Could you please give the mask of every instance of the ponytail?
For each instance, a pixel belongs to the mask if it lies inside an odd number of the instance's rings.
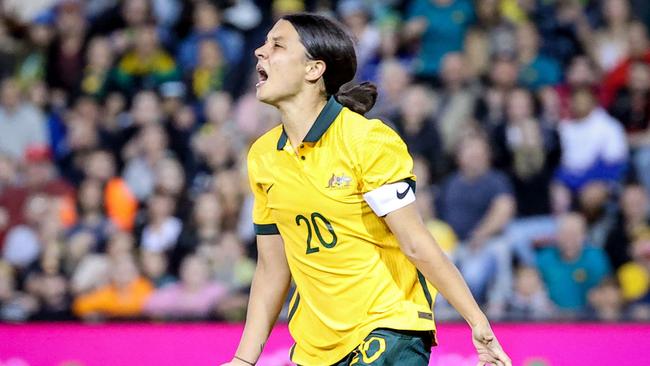
[[[372,82],[363,82],[360,84],[353,85],[349,84],[343,85],[335,95],[334,97],[339,103],[353,111],[362,115],[368,112],[375,104],[377,97],[377,88]]]

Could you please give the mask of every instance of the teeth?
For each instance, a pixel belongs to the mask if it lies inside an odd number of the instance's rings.
[[[268,74],[266,72],[261,66],[257,65],[256,68],[256,70],[258,74],[258,82],[256,83],[256,87],[258,87],[265,83],[268,78]]]

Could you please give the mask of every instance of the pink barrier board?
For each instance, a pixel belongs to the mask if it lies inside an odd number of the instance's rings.
[[[206,324],[138,324],[83,325],[79,324],[34,324],[18,325],[0,324],[0,366],[123,366],[131,365],[182,366],[218,366],[232,355],[237,345],[242,329],[242,325]],[[650,365],[650,325],[632,324],[498,324],[493,326],[500,340],[517,366]],[[469,328],[460,324],[440,324],[438,330],[440,346],[433,348],[431,365],[442,366],[475,366],[477,361],[471,342]],[[258,365],[263,366],[279,366],[292,365],[288,360],[288,352],[293,342],[286,327],[282,325],[275,328]]]

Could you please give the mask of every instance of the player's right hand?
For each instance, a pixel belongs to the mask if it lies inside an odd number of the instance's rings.
[[[492,330],[489,323],[485,323],[472,327],[472,334],[473,342],[479,357],[479,362],[477,366],[489,365],[500,366],[512,366],[511,360],[503,350]]]

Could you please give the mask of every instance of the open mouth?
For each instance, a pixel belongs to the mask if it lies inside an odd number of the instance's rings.
[[[268,74],[267,73],[262,67],[258,65],[256,68],[256,69],[258,76],[258,81],[256,85],[256,87],[258,87],[262,85],[266,82],[268,78]]]

